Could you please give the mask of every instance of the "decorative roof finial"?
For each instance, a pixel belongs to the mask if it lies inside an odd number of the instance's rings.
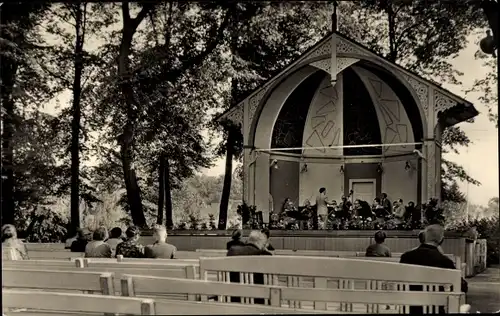
[[[332,31],[335,32],[338,30],[337,21],[337,8],[338,4],[336,0],[334,0],[333,3],[332,23]]]

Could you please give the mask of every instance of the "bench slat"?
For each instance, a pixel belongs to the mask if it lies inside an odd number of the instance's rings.
[[[50,311],[59,311],[95,313],[113,313],[141,315],[155,315],[154,300],[135,298],[86,294],[44,292],[37,292],[17,290],[2,290],[3,302],[3,308],[21,308]]]
[[[19,288],[42,289],[73,290],[87,291],[102,292],[101,281],[101,277],[106,278],[111,277],[113,274],[99,272],[67,271],[41,270],[29,270],[7,269],[3,269],[2,274],[2,288]]]

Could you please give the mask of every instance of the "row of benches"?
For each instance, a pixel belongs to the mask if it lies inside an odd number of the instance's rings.
[[[324,251],[302,250],[297,251],[291,250],[276,250],[274,255],[297,256],[309,256],[326,257],[365,258],[365,252],[343,251]],[[191,259],[196,260],[202,257],[220,257],[225,256],[227,251],[220,249],[198,249],[194,252],[190,251],[176,251],[176,259]],[[48,251],[29,251],[30,258],[35,259],[56,259],[81,258],[85,255],[82,253],[73,253],[66,250],[52,251]],[[457,269],[461,270],[463,278],[465,276],[465,268],[466,264],[462,262],[460,257],[451,254],[447,254],[454,262]],[[370,260],[378,260],[392,262],[399,262],[399,259],[402,253],[393,253],[391,258],[384,257],[370,258]]]
[[[288,300],[288,308],[304,308],[303,301],[315,303],[310,306],[317,311],[327,310],[327,302],[340,302],[340,312],[353,312],[353,300],[363,304],[362,309],[367,312],[377,312],[380,305],[372,303],[403,304],[447,305],[449,312],[456,310],[454,301],[457,297],[463,301],[463,294],[450,292],[452,287],[456,290],[460,288],[460,273],[455,271],[384,262],[338,258],[268,256],[264,257],[216,257],[190,260],[130,259],[119,262],[115,259],[90,259],[76,258],[74,262],[58,260],[31,260],[4,262],[4,270],[9,271],[15,270],[33,272],[26,282],[24,288],[32,288],[32,284],[46,284],[51,281],[56,283],[52,288],[63,287],[61,283],[65,280],[66,291],[76,280],[68,276],[35,278],[34,270],[52,271],[62,273],[92,272],[102,274],[106,272],[111,273],[113,277],[106,282],[112,285],[112,290],[108,288],[107,293],[130,295],[145,293],[156,294],[164,298],[167,293],[169,299],[193,299],[198,295],[207,296],[211,294],[219,295],[219,302],[225,302],[228,295],[237,295],[248,298],[244,301],[251,304],[255,296],[251,293],[262,295],[262,289],[255,288],[243,289],[241,284],[228,284],[229,272],[238,271],[242,283],[253,283],[253,273],[263,273],[268,295],[260,296],[270,301],[279,297],[281,301]],[[407,293],[410,284],[425,284],[424,291],[429,292],[437,291],[440,285],[444,285],[448,291],[446,304],[430,300],[437,293]],[[4,288],[15,285],[21,279],[12,272],[11,282],[4,274]],[[376,293],[375,302],[365,298],[368,293]],[[174,278],[183,279],[173,285],[172,280],[165,280]],[[137,281],[139,274],[147,279],[143,282]],[[295,292],[287,292],[282,289],[295,288]],[[310,292],[313,288],[324,292],[325,297],[317,291]],[[396,310],[400,312],[404,306],[398,306]],[[85,288],[78,284],[77,288]],[[414,297],[414,301],[406,296]]]
[[[449,312],[458,312],[461,293],[406,292],[341,289],[290,287],[225,283],[213,281],[131,275],[122,275],[120,292],[123,297],[142,297],[146,296],[151,299],[124,299],[114,297],[118,289],[114,289],[114,275],[109,273],[39,270],[4,269],[3,290],[4,308],[20,308],[44,310],[59,310],[69,312],[86,312],[121,313],[147,315],[202,314],[212,313],[229,314],[270,313],[297,313],[312,312],[316,313],[333,312],[320,307],[332,302],[341,302],[345,304],[363,303],[367,306],[366,313],[378,313],[380,304],[399,305],[421,305],[446,306]],[[228,296],[245,297],[248,304],[257,298],[264,298],[271,306],[213,303],[208,301],[209,295],[218,295],[218,302],[225,302]],[[165,294],[187,294],[189,303],[176,300]],[[53,290],[93,292],[91,295],[54,293]],[[296,309],[295,301],[315,303],[310,309],[304,308]],[[103,299],[102,295],[112,299],[108,301]],[[33,289],[45,290],[43,292],[34,292]],[[110,308],[110,305],[120,305],[116,308]],[[353,309],[342,312],[353,313]],[[18,289],[32,289],[26,292]],[[282,301],[288,301],[288,306]]]

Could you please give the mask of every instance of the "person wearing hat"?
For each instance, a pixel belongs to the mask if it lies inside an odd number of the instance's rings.
[[[76,240],[72,242],[70,249],[71,249],[71,252],[85,252],[86,247],[88,243],[92,240],[92,234],[89,229],[85,228],[78,230],[78,231]]]
[[[227,241],[227,250],[228,250],[233,246],[242,246],[246,244],[241,240],[242,235],[242,231],[238,229],[234,229],[236,230],[233,230],[231,239],[228,243]]]
[[[126,231],[125,236],[126,234],[126,240],[123,242],[117,245],[116,250],[116,258],[120,255],[124,257],[133,258],[144,258],[144,246],[140,245],[138,241],[140,237],[140,229],[136,226],[130,226]]]
[[[386,234],[382,231],[377,231],[379,232],[376,232],[374,237],[375,241],[375,243],[367,247],[365,256],[368,257],[391,257],[391,252],[389,248],[384,243],[386,238]]]

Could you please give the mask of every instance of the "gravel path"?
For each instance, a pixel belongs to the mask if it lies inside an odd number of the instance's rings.
[[[469,288],[467,295],[467,303],[471,305],[471,313],[481,312],[484,313],[491,313],[500,312],[500,264],[489,268],[482,273],[472,278],[467,279]]]

